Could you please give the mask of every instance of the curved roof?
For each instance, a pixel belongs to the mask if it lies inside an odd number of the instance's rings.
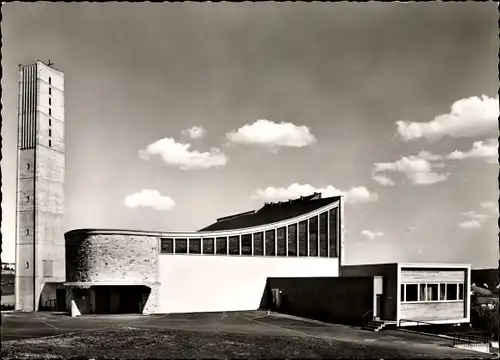
[[[338,196],[325,198],[321,198],[321,194],[315,192],[315,194],[293,200],[289,200],[284,202],[270,203],[266,203],[261,209],[225,217],[220,219],[216,222],[198,231],[206,231],[229,230],[240,229],[267,224],[273,223],[303,215],[328,205],[339,200],[342,197]]]
[[[321,194],[316,193],[309,196],[305,196],[294,200],[290,200],[283,202],[267,203],[260,209],[232,215],[217,219],[217,222],[197,231],[191,232],[151,231],[118,229],[91,229],[93,228],[71,230],[65,233],[65,237],[81,234],[89,235],[92,234],[115,234],[124,235],[157,236],[161,237],[170,236],[187,236],[230,235],[236,231],[259,227],[263,227],[277,225],[292,219],[298,220],[310,213],[317,212],[326,207],[331,206],[340,200],[342,196],[337,196],[325,198],[321,198]]]

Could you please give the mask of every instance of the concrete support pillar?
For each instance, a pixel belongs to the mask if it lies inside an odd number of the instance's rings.
[[[81,314],[74,300],[71,300],[71,317],[73,317],[80,316]]]
[[[151,286],[151,291],[148,298],[145,306],[144,307],[142,314],[147,315],[155,313],[157,308],[158,288],[157,286]]]

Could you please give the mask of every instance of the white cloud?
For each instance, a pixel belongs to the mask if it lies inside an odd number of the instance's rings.
[[[229,141],[235,143],[260,145],[272,148],[283,147],[304,147],[310,145],[316,141],[315,137],[310,131],[309,127],[305,126],[298,126],[291,123],[282,122],[277,124],[268,120],[262,119],[256,121],[252,124],[247,124],[234,131],[228,133],[226,136]]]
[[[457,138],[468,137],[492,135],[497,133],[498,129],[499,105],[499,97],[493,98],[483,95],[481,98],[476,96],[459,100],[452,104],[450,113],[439,115],[429,122],[420,122],[396,121],[399,135],[406,141],[421,138],[426,138],[430,140],[436,140],[446,136]]]
[[[384,186],[391,186],[395,185],[394,181],[388,177],[383,175],[375,175],[371,178],[373,178],[373,180],[379,183]]]
[[[159,155],[167,165],[176,166],[183,170],[216,168],[221,167],[227,164],[228,160],[227,156],[217,148],[211,148],[209,152],[190,151],[191,144],[177,142],[171,138],[164,138],[147,146],[146,149],[139,151],[139,156],[145,160],[149,160],[154,155]]]
[[[419,154],[402,158],[394,162],[380,163],[375,163],[372,174],[372,178],[376,181],[380,182],[380,176],[387,178],[385,175],[380,175],[380,173],[389,172],[395,172],[403,174],[410,180],[412,184],[419,185],[427,185],[442,182],[447,180],[449,174],[438,173],[433,171],[433,169],[443,167],[443,164],[439,163],[433,163],[430,161],[439,160],[443,157],[423,151],[419,153]]]
[[[490,218],[490,216],[486,214],[475,212],[477,211],[471,210],[460,214],[472,220],[475,220],[479,222],[483,222]]]
[[[427,172],[425,173],[417,173],[413,174],[410,178],[413,183],[417,185],[428,185],[443,182],[447,180],[449,176],[449,174],[441,174],[433,172]]]
[[[294,183],[287,187],[268,187],[264,189],[259,189],[254,192],[253,197],[274,200],[283,200],[297,198],[297,197],[310,195],[316,192],[320,192],[325,197],[344,195],[346,203],[362,203],[378,201],[378,194],[369,192],[369,190],[362,186],[354,187],[346,191],[340,190],[331,185],[329,185],[323,188],[317,188],[309,184],[302,184]]]
[[[420,151],[416,156],[416,158],[422,159],[430,161],[435,161],[444,159],[442,155],[434,154],[433,154],[427,151]]]
[[[477,141],[473,143],[472,147],[469,151],[463,152],[459,150],[455,150],[447,156],[448,159],[459,160],[469,158],[483,158],[487,161],[491,163],[497,163],[498,157],[498,139],[493,138],[482,142],[484,141]]]
[[[492,202],[481,202],[480,205],[481,208],[494,212],[496,214],[498,214],[499,210],[498,203]]]
[[[182,130],[182,134],[191,138],[192,139],[197,139],[201,138],[205,136],[207,132],[202,126],[193,126],[193,127],[186,129]]]
[[[382,232],[373,232],[368,230],[364,230],[360,232],[362,233],[361,234],[370,240],[373,240],[384,235]]]
[[[458,224],[459,227],[463,229],[474,229],[481,228],[481,226],[482,226],[480,222],[476,220],[467,220],[469,221],[465,221]]]
[[[145,207],[149,207],[157,210],[166,211],[172,210],[177,204],[168,196],[162,196],[158,190],[143,189],[141,192],[136,193],[126,196],[124,202],[126,206],[130,208]]]
[[[468,219],[468,220],[459,224],[458,226],[464,229],[479,228],[486,222],[491,219],[498,218],[498,207],[495,203],[491,202],[480,202],[480,207],[486,210],[489,210],[489,213],[482,213],[472,210],[464,212],[460,214]]]

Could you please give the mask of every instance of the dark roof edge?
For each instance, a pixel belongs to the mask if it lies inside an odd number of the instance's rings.
[[[256,210],[252,210],[244,212],[233,214],[234,215],[229,215],[215,219],[218,221],[216,222],[224,221],[238,217],[244,216],[246,215],[253,214],[258,211]]]
[[[99,235],[107,234],[128,235],[157,236],[161,237],[167,234],[187,234],[191,233],[193,236],[206,234],[207,233],[213,233],[226,232],[251,229],[256,226],[251,227],[222,230],[210,230],[180,231],[159,231],[137,230],[127,229],[85,228],[75,229],[65,232],[64,237],[76,235],[94,235],[101,234]],[[341,200],[341,196],[332,196],[324,199],[332,199],[333,201],[313,211],[299,215],[303,216],[309,213],[317,211],[330,206],[336,201]],[[277,222],[273,222],[265,225],[271,225],[280,223],[294,218],[284,219]]]

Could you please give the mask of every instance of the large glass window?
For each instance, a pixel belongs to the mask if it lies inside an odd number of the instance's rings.
[[[189,239],[189,253],[192,254],[201,254],[201,239],[197,238],[193,239]]]
[[[424,284],[419,284],[419,301],[426,301],[426,285]]]
[[[265,256],[275,256],[275,230],[273,229],[274,230],[269,230],[265,232]]]
[[[317,257],[318,255],[318,218],[317,216],[309,219],[309,256],[313,257]]]
[[[323,212],[325,213],[320,214],[319,219],[319,256],[322,257],[327,257],[328,255],[328,216],[327,212]]]
[[[463,300],[464,292],[463,294],[464,284],[450,283],[433,283],[429,284],[401,284],[401,301],[412,302],[417,302],[415,301],[423,302],[446,301],[450,301]],[[402,294],[405,293],[405,296]]]
[[[286,233],[286,227],[282,227],[277,229],[277,255],[280,256],[286,256],[286,237],[285,239]]]
[[[186,254],[188,249],[187,248],[187,239],[175,239],[175,253],[178,254]]]
[[[214,238],[204,238],[203,241],[203,254],[214,254],[214,248],[215,250],[214,243]]]
[[[447,301],[448,300],[457,300],[457,284],[446,284]]]
[[[174,240],[170,238],[163,238],[165,239],[161,239],[161,253],[171,254],[174,252],[173,247]]]
[[[230,236],[229,239],[229,255],[239,255],[240,251],[239,236]]]
[[[227,255],[227,238],[225,237],[219,237],[217,238],[216,239],[216,254],[219,255]]]
[[[406,284],[406,301],[409,302],[414,301],[418,301],[418,285],[416,284]]]
[[[427,293],[426,297],[427,301],[438,301],[439,297],[438,290],[438,284],[427,284],[427,289],[426,293]]]
[[[337,229],[338,215],[338,208],[335,208],[329,211],[329,223],[330,227],[329,232],[329,257],[338,257],[337,250],[337,241],[338,233]]]
[[[307,256],[307,221],[303,221],[299,223],[299,256]]]
[[[259,232],[254,234],[254,255],[258,256],[262,256],[263,254],[263,232]]]
[[[288,256],[297,256],[297,224],[293,224],[288,226]]]
[[[439,300],[446,300],[446,284],[439,284]]]
[[[241,236],[241,240],[242,252],[241,250],[242,255],[252,255],[252,235],[250,234],[245,234]]]

